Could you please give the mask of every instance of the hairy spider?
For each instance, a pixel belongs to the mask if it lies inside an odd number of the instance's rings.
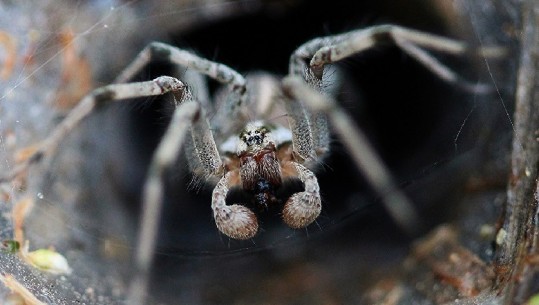
[[[176,106],[172,119],[152,158],[143,191],[143,216],[135,260],[136,274],[130,286],[129,304],[139,304],[144,294],[153,252],[163,196],[165,172],[174,162],[182,147],[186,153],[190,171],[203,180],[215,184],[211,205],[217,228],[224,234],[235,239],[250,239],[258,232],[258,223],[254,212],[242,204],[227,205],[226,198],[230,188],[239,188],[251,194],[254,202],[263,208],[278,203],[275,192],[286,179],[297,178],[303,183],[304,189],[287,199],[282,212],[283,221],[292,228],[303,228],[312,223],[320,213],[322,204],[317,179],[313,171],[329,151],[329,120],[336,134],[340,136],[355,162],[381,196],[390,213],[404,228],[412,229],[416,223],[414,210],[369,145],[361,131],[357,129],[346,113],[339,108],[324,85],[334,73],[327,73],[331,64],[380,44],[392,43],[423,64],[440,78],[476,92],[489,90],[485,85],[467,83],[423,49],[431,49],[453,54],[463,54],[469,51],[464,43],[392,25],[380,25],[339,35],[313,39],[300,46],[291,56],[289,74],[282,82],[269,75],[259,74],[247,78],[225,65],[207,60],[187,51],[162,43],[154,42],[147,46],[111,85],[95,89],[80,102],[39,146],[31,158],[20,164],[0,181],[8,181],[23,171],[32,163],[52,154],[65,136],[100,103],[138,97],[151,96],[172,93]],[[151,61],[158,59],[188,68],[184,81],[166,75],[150,81],[125,83]],[[226,86],[213,103],[209,102],[206,84],[202,74]],[[500,50],[496,48],[482,48],[473,53],[480,56],[499,56]],[[210,111],[214,114],[210,123],[206,114]],[[280,115],[284,122],[272,119]]]

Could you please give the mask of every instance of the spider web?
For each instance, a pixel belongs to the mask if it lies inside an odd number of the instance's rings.
[[[80,2],[70,6],[56,1],[21,1],[11,3],[5,2],[0,6],[1,24],[3,43],[1,54],[5,74],[0,91],[1,118],[0,123],[0,147],[1,171],[6,172],[12,169],[22,149],[32,147],[39,139],[43,139],[53,127],[63,106],[54,103],[68,84],[64,75],[69,64],[66,54],[83,45],[85,41],[106,27],[106,22],[114,22],[130,11],[123,9],[120,15],[112,10],[112,3],[95,2],[87,12]],[[54,247],[67,258],[71,266],[81,270],[71,275],[51,276],[28,265],[17,255],[5,252],[0,253],[0,267],[3,280],[11,278],[16,282],[0,287],[0,299],[7,300],[10,289],[16,289],[17,282],[41,301],[48,304],[111,304],[120,302],[113,289],[119,285],[118,275],[111,274],[103,278],[105,264],[92,261],[90,256],[80,255],[66,247],[68,243],[57,242],[67,236],[66,232],[76,232],[81,228],[73,222],[73,210],[62,211],[57,202],[46,201],[51,191],[41,184],[39,169],[31,170],[24,193],[18,190],[23,185],[17,184],[2,185],[2,195],[0,233],[2,240],[13,240],[12,207],[24,196],[28,196],[36,202],[33,213],[25,220],[26,238],[30,240],[30,249]],[[66,158],[67,164],[76,165],[78,155]],[[71,175],[73,184],[79,177]],[[66,203],[75,198],[67,196]],[[81,75],[92,71],[78,71]],[[98,45],[105,41],[97,40]],[[69,145],[76,145],[75,140]]]
[[[137,2],[97,1],[64,2],[43,0],[39,1],[18,1],[0,5],[0,30],[16,40],[16,56],[13,68],[0,84],[0,172],[8,171],[13,168],[21,149],[30,147],[48,134],[69,107],[57,104],[59,95],[65,93],[69,84],[61,76],[66,73],[66,54],[72,50],[91,64],[78,74],[88,73],[93,79],[92,88],[107,83],[149,40],[162,38],[168,29],[188,28],[197,25],[192,16],[207,16],[202,22],[244,12],[221,9],[230,5],[219,1],[207,1],[194,7],[186,0],[183,6],[150,14],[140,13],[144,6]],[[114,216],[126,211],[113,205],[106,209],[91,210],[76,203],[88,194],[80,193],[80,186],[98,179],[102,173],[81,177],[81,172],[86,171],[102,159],[104,152],[97,150],[94,157],[82,156],[80,150],[62,149],[59,156],[31,169],[24,194],[33,197],[36,202],[33,212],[27,219],[28,229],[27,238],[31,240],[32,249],[52,246],[66,256],[74,272],[64,276],[51,276],[28,266],[16,255],[0,252],[0,274],[12,275],[43,302],[51,304],[113,304],[122,302],[129,267],[126,263],[120,264],[132,250],[128,241],[133,238],[137,223],[123,222]],[[263,246],[239,244],[224,240],[226,250],[196,249],[191,254],[189,248],[180,247],[165,254],[184,258],[189,261],[195,258],[224,258],[232,256],[241,258],[243,254],[288,247],[298,242],[295,236],[285,231],[277,240]],[[0,240],[9,240],[13,238],[12,206],[24,196],[18,190],[21,185],[0,185]],[[66,147],[103,147],[103,141],[97,134],[84,139],[77,131],[61,146]],[[345,221],[349,214],[363,208],[359,203],[365,200],[357,199],[355,205],[337,219],[321,220],[321,226],[325,228]],[[6,43],[0,49],[0,58],[4,65],[13,57]],[[106,250],[114,259],[100,260],[103,244],[113,244],[112,249]],[[102,190],[102,194],[93,195],[93,200],[114,201],[107,190]],[[491,83],[504,84],[503,80],[497,80],[498,71],[490,71]],[[461,130],[467,127],[467,115],[455,135],[456,146]],[[5,299],[10,290],[0,285],[0,300]],[[94,124],[110,118],[105,114],[92,119]],[[258,1],[242,1],[249,7],[256,7]],[[66,44],[61,39],[71,31],[73,35]],[[470,114],[484,109],[471,107]],[[110,127],[102,133],[115,132]],[[110,224],[110,228],[102,228],[103,223]],[[146,22],[157,26],[147,28]],[[167,23],[159,19],[176,20]],[[125,233],[125,227],[129,228],[130,233]],[[487,34],[475,33],[481,37]]]

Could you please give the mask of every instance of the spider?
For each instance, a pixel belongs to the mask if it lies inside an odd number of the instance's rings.
[[[471,51],[461,42],[393,25],[379,25],[338,35],[312,39],[295,50],[290,59],[289,75],[280,82],[273,76],[261,74],[246,78],[229,67],[200,57],[188,51],[160,42],[150,43],[117,78],[113,84],[96,89],[82,99],[54,130],[50,136],[41,142],[33,155],[7,175],[0,178],[0,182],[9,181],[22,172],[30,165],[53,153],[64,137],[95,109],[98,104],[138,97],[172,94],[176,106],[172,119],[152,158],[143,190],[143,214],[135,260],[135,274],[130,287],[129,304],[139,304],[145,292],[164,191],[164,177],[182,149],[186,152],[189,169],[196,176],[215,185],[212,195],[211,207],[218,230],[233,239],[250,239],[258,232],[258,224],[256,214],[244,204],[226,204],[226,198],[231,188],[239,188],[250,194],[255,204],[263,209],[279,203],[274,193],[287,179],[299,179],[305,189],[287,198],[282,211],[283,221],[292,228],[304,228],[316,220],[322,209],[319,186],[314,171],[329,152],[330,135],[329,126],[340,136],[357,166],[362,170],[373,187],[382,197],[388,211],[404,228],[412,229],[418,223],[413,207],[394,181],[362,133],[334,100],[331,92],[324,84],[336,73],[329,73],[331,64],[378,45],[394,43],[441,78],[475,92],[486,92],[489,86],[466,82],[424,50],[430,49],[452,54],[464,54]],[[169,76],[162,76],[150,81],[127,82],[149,63],[157,58],[188,69],[183,81]],[[213,103],[209,102],[206,83],[203,75],[223,84],[224,88]],[[499,48],[481,48],[474,51],[475,55],[486,57],[498,57],[501,52]],[[285,112],[284,125],[272,119],[276,115]],[[216,111],[210,123],[207,114]]]

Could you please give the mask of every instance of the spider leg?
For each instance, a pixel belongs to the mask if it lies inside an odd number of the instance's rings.
[[[186,88],[182,82],[172,77],[162,76],[150,81],[121,84],[115,84],[102,87],[96,89],[82,99],[77,105],[52,132],[51,135],[38,144],[36,151],[28,158],[14,168],[7,174],[0,177],[0,183],[11,181],[18,175],[27,170],[31,164],[38,162],[55,151],[62,140],[85,118],[100,104],[112,101],[118,101],[138,97],[162,95],[168,92],[172,92],[176,95],[181,96]]]
[[[418,218],[412,205],[407,198],[399,189],[388,171],[370,145],[366,137],[354,124],[348,115],[341,109],[337,105],[333,99],[318,92],[310,87],[300,78],[296,76],[288,76],[283,81],[283,90],[290,98],[302,100],[310,108],[315,112],[321,112],[326,113],[335,130],[349,150],[354,161],[366,176],[371,185],[382,198],[386,208],[396,222],[404,228],[412,233],[416,231],[419,223]]]
[[[197,175],[206,181],[211,181],[222,174],[222,163],[217,146],[215,142],[214,137],[206,116],[205,111],[200,111],[199,117],[196,118],[190,128],[191,136],[189,139],[186,154],[190,168],[195,175]]]
[[[156,229],[160,211],[163,188],[162,176],[166,166],[172,162],[184,139],[184,135],[191,121],[200,117],[199,105],[194,102],[188,102],[180,105],[177,109],[162,142],[158,148],[148,172],[148,178],[144,186],[143,197],[143,213],[142,226],[137,247],[135,263],[135,276],[131,283],[128,298],[133,301],[128,304],[141,304],[145,294],[148,276],[155,240]],[[7,175],[0,178],[0,182],[8,181],[26,169],[33,163],[37,162],[55,151],[60,143],[70,132],[100,104],[107,102],[116,101],[139,97],[160,95],[170,92],[174,95],[176,101],[181,101],[190,97],[185,85],[174,77],[162,76],[150,81],[109,85],[94,90],[80,101],[77,105],[52,132],[50,136],[41,142],[33,155]]]
[[[164,60],[196,71],[224,84],[229,84],[235,87],[245,87],[245,80],[238,72],[225,65],[211,61],[196,55],[191,52],[160,42],[152,42],[142,50],[139,54],[121,73],[115,80],[115,83],[121,83],[130,79],[134,76],[144,67],[153,60]]]
[[[239,174],[233,171],[227,172],[223,175],[224,168],[208,122],[204,116],[194,121],[191,127],[192,141],[192,149],[191,154],[187,159],[194,159],[189,164],[200,166],[192,172],[202,177],[207,181],[214,178],[221,177],[213,190],[211,208],[212,208],[217,228],[224,234],[232,238],[242,240],[252,238],[256,233],[258,229],[258,224],[257,219],[254,213],[243,205],[236,204],[230,205],[226,205],[226,199],[233,176]],[[200,115],[204,114],[202,110]]]
[[[205,181],[221,176],[214,189],[212,196],[211,208],[212,208],[217,228],[224,234],[232,238],[242,240],[252,238],[256,233],[258,229],[258,224],[257,219],[254,213],[243,205],[236,204],[230,205],[226,205],[226,199],[233,176],[239,174],[233,171],[223,174],[224,168],[208,122],[204,116],[204,112],[200,110],[202,118],[197,118],[193,123],[191,127],[192,141],[192,145],[189,157],[191,166],[199,165],[199,168],[195,168],[193,172],[198,175],[203,177]]]
[[[142,213],[141,226],[136,247],[134,276],[131,280],[127,297],[128,300],[126,304],[143,304],[147,289],[150,269],[152,264],[153,252],[155,248],[158,225],[162,208],[162,204],[164,189],[164,182],[166,170],[173,164],[186,138],[186,135],[192,122],[199,120],[202,112],[198,103],[191,100],[187,100],[182,103],[176,108],[171,121],[163,137],[152,158],[148,171],[147,178],[143,186],[142,205]]]
[[[208,85],[205,77],[201,74],[192,70],[188,70],[182,75],[182,79],[188,84],[194,99],[200,104],[201,108],[205,110],[206,113],[213,113],[215,108],[211,101],[208,88]],[[207,177],[205,173],[199,157],[197,155],[192,136],[188,136],[185,141],[184,146],[185,154],[190,173],[195,173],[194,177],[200,177],[201,179]],[[196,179],[192,181],[197,184],[200,180]]]
[[[229,190],[231,179],[234,174],[233,172],[228,172],[220,179],[215,188],[212,195],[212,208],[216,224],[219,230],[224,234],[232,238],[243,240],[251,238],[257,233],[258,227],[257,219],[254,213],[246,207],[238,204],[226,205],[225,199]]]
[[[317,112],[319,113],[312,113],[310,119],[311,123],[311,127],[313,135],[313,144],[316,155],[319,156],[323,155],[329,152],[330,140],[330,133],[327,120],[327,115],[324,113]]]
[[[292,136],[293,149],[297,159],[302,163],[307,163],[309,165],[316,161],[318,157],[328,152],[330,143],[330,134],[327,121],[327,117],[325,113],[319,112],[314,113],[304,106],[302,99],[292,99],[285,102],[285,108],[288,114],[288,120]],[[315,90],[321,92],[325,90],[322,87],[322,81],[315,77],[310,70],[305,70],[302,74],[308,85]]]
[[[285,108],[288,114],[288,119],[292,136],[292,143],[293,149],[297,162],[288,162],[281,164],[289,171],[294,172],[304,185],[304,191],[293,194],[286,203],[283,210],[283,220],[289,226],[296,229],[305,227],[312,223],[320,214],[321,208],[320,188],[316,177],[314,173],[302,164],[312,166],[317,161],[318,157],[329,150],[329,133],[326,115],[320,112],[312,113],[303,105],[302,99],[294,98],[285,101]],[[309,85],[315,90],[320,90],[320,82],[315,79],[310,79]]]
[[[293,166],[299,178],[304,184],[305,191],[296,193],[291,196],[286,203],[283,210],[283,221],[289,226],[294,229],[303,228],[312,223],[320,214],[321,208],[320,188],[315,174],[310,170],[304,166],[296,162],[289,162],[287,165]]]
[[[311,163],[316,161],[317,157],[314,147],[314,142],[310,119],[311,115],[302,104],[302,100],[285,101],[285,108],[288,114],[287,118],[292,134],[292,143],[295,156],[294,157],[301,163]]]
[[[216,145],[204,110],[199,103],[195,102],[191,94],[188,90],[179,100],[179,105],[176,109],[170,124],[154,154],[148,171],[148,175],[143,190],[143,210],[141,224],[141,229],[138,239],[135,262],[136,270],[135,277],[131,283],[128,294],[129,304],[141,304],[147,289],[148,278],[152,260],[152,252],[155,247],[157,233],[163,199],[165,174],[167,169],[172,166],[183,146],[189,142],[187,157],[190,166],[197,166],[192,171],[207,180],[218,177],[222,174],[223,170],[222,162]],[[236,224],[233,220],[227,223],[232,226]],[[216,221],[220,230],[224,232],[227,231],[220,228],[216,216]],[[188,131],[192,134],[189,138],[185,136]],[[230,206],[231,210],[237,210],[234,206]],[[226,206],[221,209],[229,208]]]
[[[246,76],[247,85],[249,88],[249,92],[250,98],[246,99],[249,101],[245,108],[250,109],[249,116],[255,118],[261,114],[268,115],[273,114],[277,104],[274,102],[278,99],[280,91],[280,78],[277,78],[276,76],[266,72],[258,72],[250,73]]]
[[[317,156],[323,155],[329,151],[330,139],[330,133],[327,120],[327,114],[320,112],[313,112],[306,108],[305,110],[309,116],[309,120],[313,139],[313,144],[314,150]],[[312,72],[313,71],[309,70],[304,71],[303,77],[309,86],[315,90],[323,94],[330,95],[331,93],[326,91],[326,89],[322,85],[322,80],[317,78]]]
[[[152,42],[142,50],[139,54],[121,73],[115,80],[116,83],[122,83],[132,78],[144,67],[153,60],[163,60],[193,70],[230,87],[230,92],[227,97],[226,107],[217,113],[225,118],[235,117],[245,101],[246,82],[243,76],[228,66],[205,59],[196,55],[191,52],[163,43],[157,42]],[[215,126],[217,130],[219,126]]]
[[[184,74],[180,78],[187,84],[189,84],[189,87],[194,99],[200,104],[203,109],[205,109],[206,113],[211,113],[215,110],[213,105],[211,101],[207,80],[203,75],[195,71],[191,70],[186,70]]]
[[[302,75],[307,67],[305,60],[310,60],[309,67],[317,78],[321,79],[323,72],[324,65],[333,63],[381,44],[394,43],[408,54],[417,60],[439,77],[449,82],[454,83],[474,92],[484,92],[489,89],[487,85],[471,83],[461,78],[449,68],[441,63],[421,47],[451,54],[460,55],[469,53],[476,56],[489,57],[499,57],[506,53],[504,49],[496,47],[485,47],[474,49],[469,48],[466,44],[455,40],[393,25],[379,25],[339,35],[313,39],[299,47],[290,58],[290,75]]]

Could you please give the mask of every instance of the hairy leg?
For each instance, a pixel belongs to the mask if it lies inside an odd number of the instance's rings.
[[[292,55],[290,61],[290,75],[301,75],[307,68],[311,70],[317,78],[321,80],[325,64],[334,63],[356,54],[380,45],[389,44],[395,44],[408,54],[417,60],[439,77],[449,82],[459,85],[468,90],[483,92],[488,88],[484,85],[471,83],[461,78],[449,68],[438,61],[423,49],[429,49],[456,55],[469,55],[487,57],[500,57],[505,54],[505,50],[497,47],[470,48],[463,42],[394,25],[379,25],[343,34],[313,39],[299,47]],[[308,67],[305,61],[309,61]]]
[[[102,87],[94,90],[82,99],[51,133],[52,134],[39,143],[34,153],[24,161],[16,166],[12,171],[5,175],[0,175],[0,183],[10,181],[19,174],[27,170],[32,163],[39,162],[41,159],[54,153],[61,141],[85,118],[91,114],[97,105],[114,101],[121,101],[127,99],[140,97],[161,95],[166,93],[171,92],[180,97],[185,91],[186,86],[180,81],[172,77],[162,76],[150,81],[121,84],[115,84]]]
[[[290,162],[287,166],[293,167],[297,173],[297,175],[304,185],[305,191],[293,194],[286,203],[283,210],[283,219],[286,224],[292,228],[296,229],[305,227],[312,223],[319,215],[321,211],[321,205],[320,190],[317,179],[314,173],[304,166],[295,162]]]
[[[358,167],[364,174],[372,186],[382,198],[386,208],[397,223],[410,232],[418,231],[419,221],[414,208],[405,195],[397,186],[390,174],[370,145],[365,135],[358,129],[350,118],[330,97],[323,95],[311,88],[300,78],[296,76],[290,76],[283,80],[283,91],[292,98],[303,100],[307,106],[315,112],[322,112],[327,114],[332,125],[350,153],[352,158]]]
[[[162,203],[164,191],[164,182],[166,171],[175,161],[184,142],[191,123],[200,117],[200,105],[196,102],[190,100],[184,102],[177,107],[165,134],[155,152],[148,170],[147,178],[144,184],[142,199],[142,216],[140,229],[136,246],[133,277],[130,283],[128,293],[128,300],[126,304],[143,304],[147,290],[150,270],[157,237],[157,231],[162,209]]]
[[[116,83],[124,82],[135,76],[141,69],[154,60],[163,60],[195,71],[228,86],[230,91],[224,109],[219,110],[228,118],[233,117],[239,112],[245,100],[246,83],[243,76],[231,68],[225,65],[211,61],[196,55],[194,53],[160,42],[152,42],[140,52],[138,56],[131,62],[115,80]]]
[[[232,177],[236,173],[228,172],[220,179],[215,188],[212,195],[212,208],[217,227],[224,234],[232,238],[243,240],[251,238],[257,233],[258,227],[257,219],[254,213],[246,207],[238,204],[226,205],[225,199],[228,193]]]

